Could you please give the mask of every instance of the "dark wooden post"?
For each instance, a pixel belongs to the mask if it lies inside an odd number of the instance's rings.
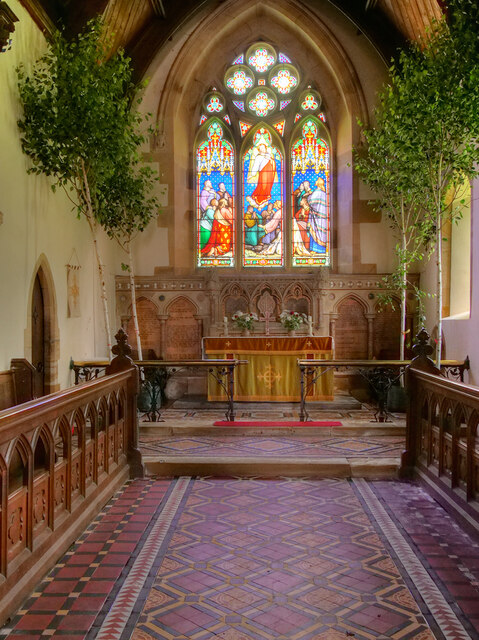
[[[434,362],[430,357],[434,351],[433,347],[429,343],[430,336],[424,327],[422,328],[416,336],[416,341],[412,348],[414,355],[411,364],[406,373],[406,387],[408,394],[408,401],[406,419],[406,450],[402,453],[401,468],[401,475],[405,476],[412,475],[415,464],[419,446],[418,437],[418,430],[421,410],[414,382],[414,375],[411,369],[416,369],[441,376],[441,371],[435,366]]]
[[[128,336],[121,327],[115,336],[117,344],[112,347],[112,352],[115,356],[111,362],[106,368],[105,373],[108,375],[125,371],[129,369],[134,369],[135,373],[130,379],[127,390],[127,405],[125,411],[125,417],[128,441],[127,457],[130,468],[130,478],[144,477],[144,469],[139,448],[139,431],[137,407],[137,398],[139,391],[139,370],[131,358],[132,349],[128,342]]]

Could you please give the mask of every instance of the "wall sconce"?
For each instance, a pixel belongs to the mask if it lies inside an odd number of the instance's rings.
[[[11,44],[10,34],[15,30],[14,22],[18,22],[18,18],[4,1],[0,1],[0,52],[5,52],[10,48]]]

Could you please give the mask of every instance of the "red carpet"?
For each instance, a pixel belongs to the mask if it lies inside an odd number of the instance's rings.
[[[226,426],[249,427],[305,427],[303,426],[312,427],[325,427],[342,426],[342,423],[338,421],[310,421],[306,422],[294,421],[281,421],[217,421],[212,424],[215,426]]]

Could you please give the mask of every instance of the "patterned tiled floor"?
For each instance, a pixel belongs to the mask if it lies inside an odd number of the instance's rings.
[[[140,445],[143,456],[160,455],[164,457],[186,456],[195,457],[269,457],[305,458],[334,456],[341,455],[349,457],[400,457],[405,445],[404,437],[398,436],[364,437],[356,436],[352,437],[308,436],[261,437],[235,436],[194,436],[190,437],[149,435],[141,434]]]
[[[389,638],[413,640],[479,638],[479,544],[467,536],[419,485],[389,481],[288,479],[271,480],[220,478],[161,480],[151,479],[130,481],[97,518],[1,633],[25,640],[56,636],[64,640],[173,639],[267,640],[271,639],[326,640]]]

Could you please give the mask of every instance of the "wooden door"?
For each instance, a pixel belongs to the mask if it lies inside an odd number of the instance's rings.
[[[34,282],[32,305],[32,363],[35,368],[33,389],[34,393],[34,397],[40,397],[44,395],[45,354],[45,320],[43,295],[39,277],[37,274]]]

